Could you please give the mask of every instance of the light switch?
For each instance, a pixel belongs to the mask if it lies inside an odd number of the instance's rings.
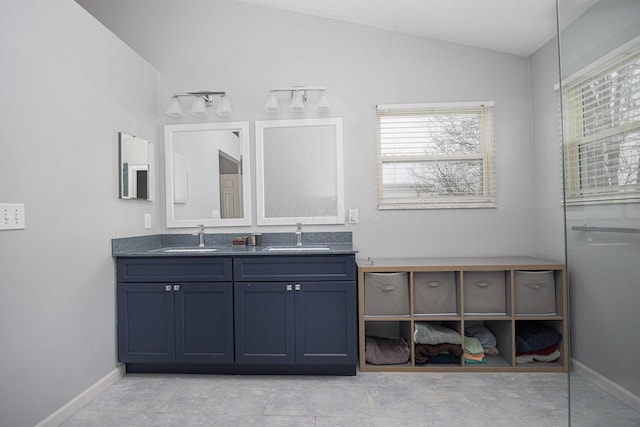
[[[353,224],[357,224],[359,220],[359,210],[356,208],[350,208],[348,211],[348,223]]]
[[[152,217],[150,213],[146,213],[144,216],[144,225],[145,229],[149,229],[152,228]]]
[[[25,229],[25,209],[24,204],[10,204],[0,203],[0,230]]]

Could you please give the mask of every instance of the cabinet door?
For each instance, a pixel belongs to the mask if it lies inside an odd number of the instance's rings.
[[[356,311],[355,282],[302,282],[295,294],[296,364],[355,364],[357,357],[357,335],[356,326],[357,318]]]
[[[276,282],[254,282],[252,283],[235,283],[234,293],[235,343],[235,359],[237,363],[254,364],[291,364],[295,363],[294,322],[294,292],[291,284]]]
[[[118,341],[118,358],[120,362],[131,363],[139,362],[162,363],[174,361],[175,353],[174,330],[174,296],[172,284],[158,283],[119,283],[117,291]]]
[[[224,363],[233,362],[233,291],[231,283],[217,282],[202,282],[198,283],[182,283],[174,285],[175,307],[175,323],[176,363]]]

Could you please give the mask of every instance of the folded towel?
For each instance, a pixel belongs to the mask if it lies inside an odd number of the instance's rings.
[[[429,344],[434,345],[446,343],[453,344],[462,344],[462,339],[459,333],[452,329],[432,322],[415,322],[414,342],[422,344]]]
[[[484,354],[484,350],[482,344],[481,346],[480,340],[474,337],[469,337],[465,336],[464,339],[464,348],[465,352],[472,354]]]
[[[365,340],[365,362],[377,365],[394,364],[399,364],[406,363],[410,357],[410,350],[408,345],[404,338],[388,338],[366,337]]]
[[[496,347],[497,343],[495,336],[488,328],[481,324],[476,324],[465,328],[465,335],[473,337],[479,339],[483,347]]]

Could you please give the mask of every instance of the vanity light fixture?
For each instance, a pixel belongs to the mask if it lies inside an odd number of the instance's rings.
[[[222,91],[199,91],[195,92],[178,93],[173,95],[166,109],[166,115],[170,117],[183,117],[184,113],[180,98],[186,97],[190,97],[194,98],[193,103],[190,110],[190,114],[195,117],[207,117],[208,113],[207,107],[213,106],[215,98],[213,97],[218,97],[218,103],[215,111],[218,116],[226,117],[232,114],[231,106],[226,92]]]
[[[325,112],[329,110],[329,105],[326,93],[326,89],[322,87],[295,86],[293,87],[277,88],[271,89],[264,107],[265,112],[272,113],[276,113],[280,111],[279,101],[277,96],[279,92],[285,92],[290,94],[290,100],[289,110],[292,112],[305,112],[305,104],[308,99],[308,94],[317,92],[316,106],[315,110],[318,112]]]

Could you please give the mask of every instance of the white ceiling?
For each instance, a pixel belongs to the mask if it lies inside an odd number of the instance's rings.
[[[556,33],[556,0],[236,0],[241,2],[330,18],[401,32],[491,49],[523,56],[529,56],[553,37]],[[562,0],[561,17],[564,23],[571,22],[598,0]]]

